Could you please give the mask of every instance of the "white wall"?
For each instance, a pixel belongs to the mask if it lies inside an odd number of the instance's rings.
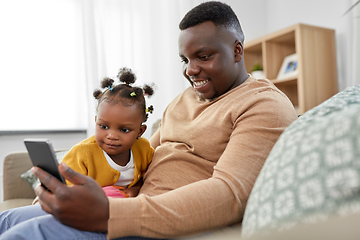
[[[237,15],[242,27],[245,37],[245,41],[252,40],[262,36],[268,32],[266,23],[267,17],[267,12],[268,0],[226,0],[222,1],[228,4],[232,7],[234,11]]]

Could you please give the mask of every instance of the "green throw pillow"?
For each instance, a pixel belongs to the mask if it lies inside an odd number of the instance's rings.
[[[21,178],[22,178],[26,181],[31,185],[33,189],[40,183],[39,179],[30,171],[32,170],[29,170],[22,174],[21,173]],[[60,163],[65,155],[67,154],[69,150],[65,150],[61,151],[56,151],[55,154],[58,161]]]
[[[242,236],[249,236],[255,233],[271,230],[279,230],[288,229],[299,223],[310,223],[324,220],[333,215],[346,215],[356,212],[360,212],[360,85],[356,85],[337,94],[325,102],[303,114],[286,129],[280,137],[270,153],[254,185],[247,204],[242,225]]]

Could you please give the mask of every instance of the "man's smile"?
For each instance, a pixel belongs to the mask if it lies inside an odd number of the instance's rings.
[[[209,81],[207,80],[204,80],[200,81],[193,81],[193,85],[196,87],[200,87],[204,85]]]

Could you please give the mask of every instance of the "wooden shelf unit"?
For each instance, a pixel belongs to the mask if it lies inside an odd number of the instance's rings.
[[[338,92],[336,56],[335,35],[335,30],[302,24],[297,24],[287,28],[251,41],[244,44],[244,56],[246,69],[250,73],[253,66],[257,63],[261,63],[264,70],[265,78],[270,80],[282,91],[287,95],[297,110],[299,115],[323,102]],[[298,72],[297,76],[283,79],[280,80],[276,79],[284,59],[286,57],[296,52],[298,62],[297,64]]]

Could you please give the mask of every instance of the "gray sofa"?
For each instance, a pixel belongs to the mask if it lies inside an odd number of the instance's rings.
[[[360,239],[360,85],[356,85],[337,94],[323,103],[305,113],[289,126],[280,137],[270,153],[256,181],[248,201],[242,224],[216,230],[210,233],[201,234],[187,239],[248,239],[253,240],[260,239]],[[4,202],[0,204],[0,210],[18,206],[30,204],[34,196],[31,186],[19,176],[32,166],[26,153],[13,153],[6,157],[4,164]]]
[[[3,193],[4,201],[0,205],[0,211],[16,207],[23,206],[31,204],[35,196],[33,188],[20,176],[32,167],[30,159],[27,152],[18,152],[16,153],[12,153],[6,156],[4,160],[3,173]]]

